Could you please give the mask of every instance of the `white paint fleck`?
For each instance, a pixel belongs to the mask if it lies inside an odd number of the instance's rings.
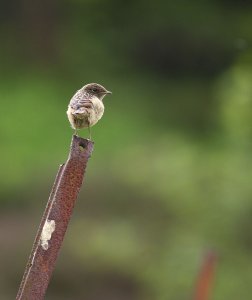
[[[41,245],[44,250],[48,250],[49,246],[48,242],[51,238],[52,234],[55,230],[55,221],[53,220],[46,220],[45,224],[44,224],[40,239]]]

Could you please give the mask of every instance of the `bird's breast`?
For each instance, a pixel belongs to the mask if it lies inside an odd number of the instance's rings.
[[[98,122],[101,118],[104,112],[104,106],[102,101],[96,97],[93,97],[91,100],[91,101],[93,105],[92,109],[89,109],[90,113],[89,120],[91,126],[92,126]]]

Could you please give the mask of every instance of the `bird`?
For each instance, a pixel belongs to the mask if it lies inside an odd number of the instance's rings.
[[[73,97],[72,97],[68,106],[67,115],[72,128],[75,130],[75,135],[77,135],[77,129],[88,128],[89,134],[89,138],[91,141],[91,131],[90,127],[96,124],[101,118],[103,116],[104,110],[103,98],[108,94],[113,94],[104,87],[97,83],[90,83],[85,85],[75,93]]]

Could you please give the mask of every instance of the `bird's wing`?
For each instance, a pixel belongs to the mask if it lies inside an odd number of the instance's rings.
[[[77,110],[81,108],[92,108],[93,106],[93,104],[88,93],[84,93],[80,90],[76,92],[76,93],[72,98],[70,102],[70,106],[74,109]]]

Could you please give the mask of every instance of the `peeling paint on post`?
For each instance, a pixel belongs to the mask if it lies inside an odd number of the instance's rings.
[[[46,220],[45,224],[44,224],[40,238],[41,245],[44,250],[48,250],[49,246],[49,242],[51,238],[52,234],[55,230],[55,221],[53,220]]]
[[[56,261],[72,212],[77,197],[83,181],[84,174],[88,160],[93,150],[93,142],[73,135],[69,156],[67,162],[63,165],[61,165],[58,172],[44,213],[34,243],[23,277],[16,299],[17,300],[40,300],[44,298]]]

